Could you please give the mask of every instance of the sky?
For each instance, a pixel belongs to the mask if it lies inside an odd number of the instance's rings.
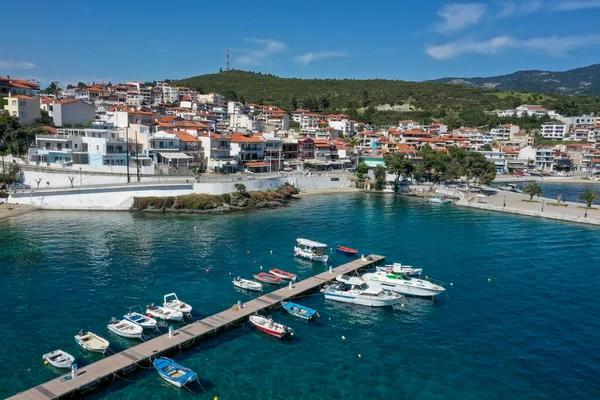
[[[71,83],[142,81],[183,78],[215,72],[225,67],[225,49],[230,48],[232,68],[297,78],[376,78],[420,81],[445,77],[493,76],[525,69],[564,70],[598,63],[600,51],[600,0],[498,0],[474,2],[453,2],[434,0],[404,0],[368,2],[328,0],[295,2],[262,0],[258,2],[178,0],[160,1],[110,0],[94,3],[78,0],[30,1],[7,1],[2,6],[3,34],[0,39],[0,75],[39,80],[44,85],[57,80],[61,86]]]

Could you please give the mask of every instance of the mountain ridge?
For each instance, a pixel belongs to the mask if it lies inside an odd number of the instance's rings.
[[[537,93],[552,93],[566,95],[600,95],[600,64],[593,64],[588,66],[576,68],[564,71],[522,70],[503,75],[487,77],[447,77],[426,81],[440,83],[453,84],[481,89],[496,89],[508,91],[525,91]]]

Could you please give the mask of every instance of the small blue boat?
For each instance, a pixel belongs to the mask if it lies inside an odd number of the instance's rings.
[[[153,364],[163,379],[168,382],[180,388],[192,382],[197,380],[197,374],[190,369],[184,367],[172,360],[164,357],[154,359]]]
[[[309,320],[313,319],[314,317],[319,315],[317,311],[308,307],[296,303],[283,301],[282,300],[281,305],[286,311],[292,315],[302,319]]]

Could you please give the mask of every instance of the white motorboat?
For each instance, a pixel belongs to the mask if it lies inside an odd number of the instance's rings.
[[[164,301],[163,306],[170,309],[174,310],[179,311],[185,315],[189,315],[192,310],[192,306],[178,299],[177,295],[175,293],[171,293],[164,296]]]
[[[386,265],[383,267],[376,267],[377,272],[396,273],[403,273],[408,276],[413,276],[417,277],[421,275],[422,271],[422,268],[415,268],[411,266],[400,264],[402,263],[394,263],[391,265]]]
[[[79,334],[74,337],[77,344],[85,350],[92,352],[100,353],[104,353],[108,349],[109,345],[108,341],[95,334],[91,332],[86,332],[80,331]]]
[[[365,273],[362,277],[368,284],[385,290],[390,290],[402,294],[421,297],[434,297],[445,292],[446,289],[439,285],[433,283],[429,281],[410,277],[400,272],[381,272],[369,273]]]
[[[157,325],[157,321],[154,319],[136,312],[131,312],[131,311],[122,317],[128,321],[138,325],[145,329],[154,329]]]
[[[152,304],[149,306],[147,306],[146,314],[154,318],[170,321],[181,321],[183,318],[183,313],[181,312]]]
[[[298,238],[297,243],[298,245],[294,247],[295,256],[309,259],[313,261],[319,261],[327,263],[328,259],[328,255],[324,253],[326,252],[327,244],[325,244],[306,239]]]
[[[444,198],[438,197],[439,196],[435,196],[433,197],[428,199],[428,200],[430,203],[439,204],[451,204],[452,202],[452,200]]]
[[[391,306],[403,302],[403,296],[389,291],[382,290],[381,288],[371,287],[362,279],[358,277],[350,277],[343,275],[336,278],[337,282],[333,283],[326,288],[324,292],[325,299],[348,303],[374,307]]]
[[[255,291],[259,292],[263,290],[263,286],[259,283],[254,281],[248,280],[238,277],[236,277],[232,282],[234,286],[247,290],[251,291]]]
[[[70,368],[74,361],[74,357],[71,355],[61,350],[56,350],[51,352],[50,352],[43,355],[43,359],[48,363],[57,368]]]
[[[127,320],[123,320],[119,321],[117,319],[113,318],[107,327],[109,330],[117,335],[127,338],[136,339],[142,339],[143,329],[141,326]]]

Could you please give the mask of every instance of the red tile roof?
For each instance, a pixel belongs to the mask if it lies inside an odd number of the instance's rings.
[[[265,143],[261,139],[247,135],[242,134],[238,133],[233,133],[231,138],[232,142],[237,143]]]

